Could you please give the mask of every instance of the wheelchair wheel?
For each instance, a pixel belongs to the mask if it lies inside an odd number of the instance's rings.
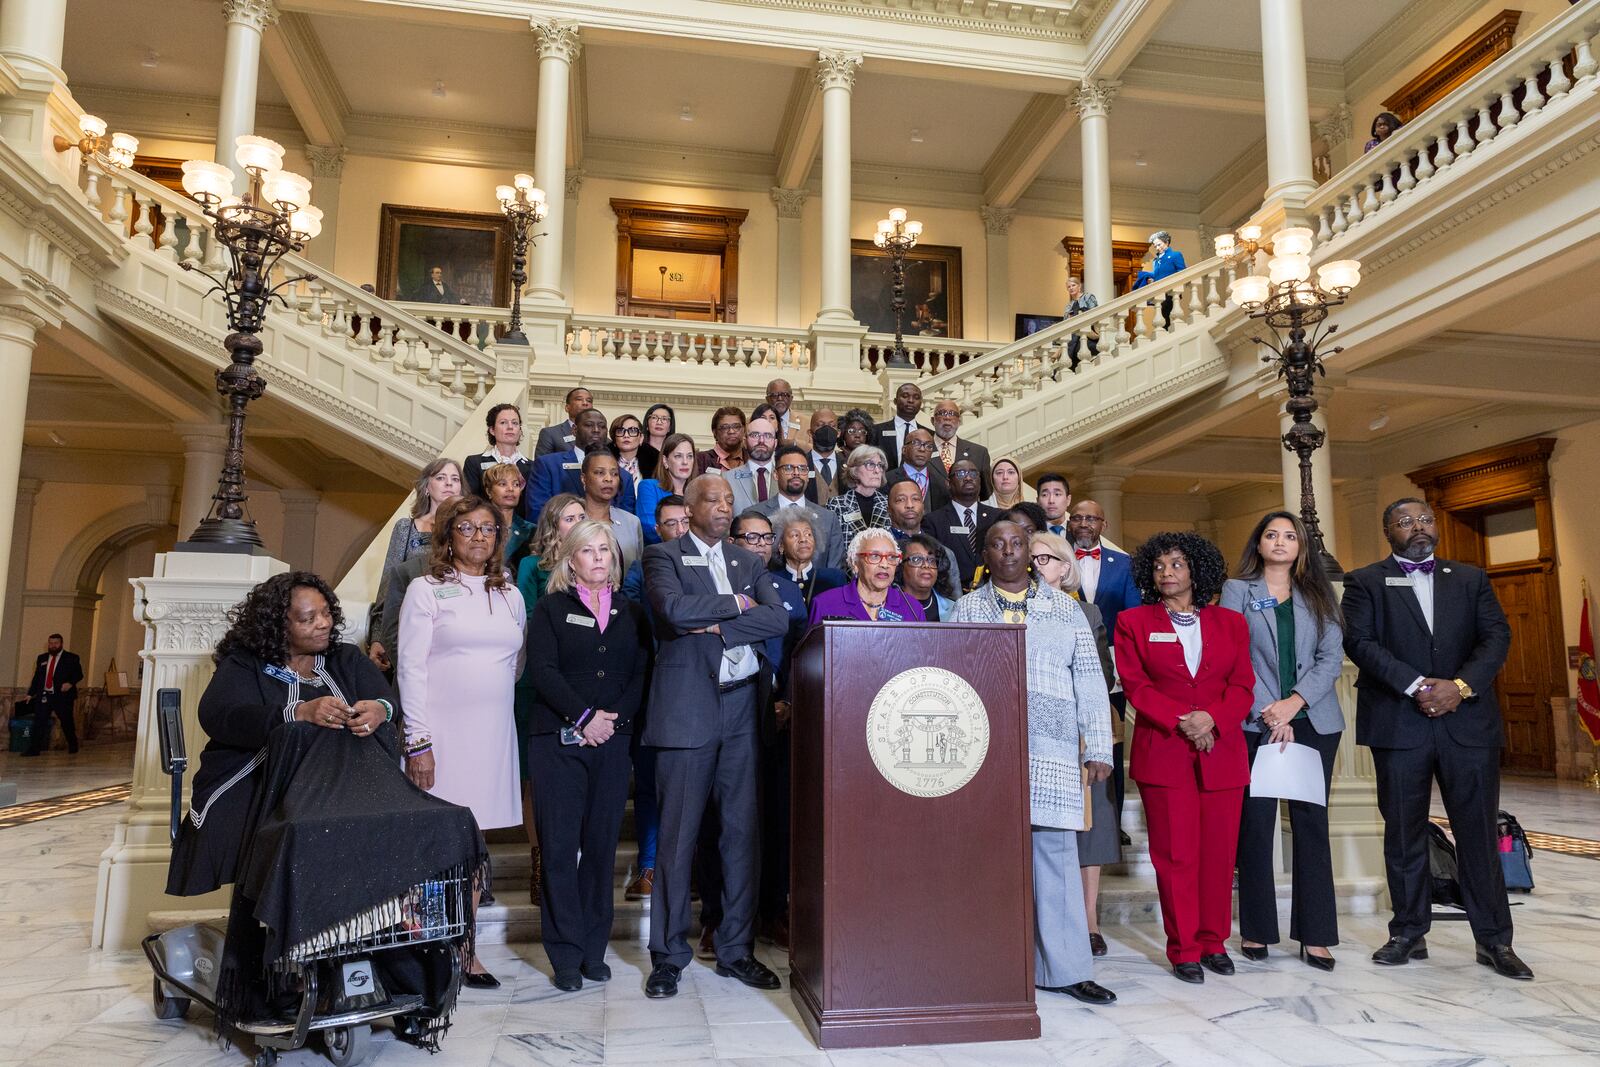
[[[324,1050],[331,1063],[338,1067],[353,1067],[366,1061],[372,1052],[372,1037],[370,1024],[334,1028],[323,1032]]]
[[[175,1020],[185,1017],[190,1009],[191,1003],[190,998],[167,994],[159,978],[154,978],[152,998],[154,1013],[159,1020]]]

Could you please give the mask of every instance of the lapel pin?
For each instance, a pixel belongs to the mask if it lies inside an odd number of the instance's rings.
[[[1447,567],[1442,568],[1442,572],[1447,574],[1451,573],[1451,569]]]

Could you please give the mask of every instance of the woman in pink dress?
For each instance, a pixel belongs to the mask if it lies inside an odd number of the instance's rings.
[[[436,796],[471,809],[481,829],[521,825],[522,809],[513,703],[527,614],[520,592],[503,570],[502,551],[508,533],[489,504],[476,496],[451,499],[438,510],[429,571],[409,584],[400,614],[398,675],[406,741],[406,773],[418,786]],[[465,978],[469,985],[491,987],[499,983],[472,960]]]

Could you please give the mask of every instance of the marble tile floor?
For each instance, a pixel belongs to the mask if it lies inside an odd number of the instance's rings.
[[[125,783],[131,781],[134,741],[84,743],[77,754],[69,755],[65,749],[52,750],[32,758],[23,758],[20,753],[0,752],[0,782],[16,783],[18,787],[18,802],[23,803]]]
[[[1600,890],[1593,889],[1600,863],[1577,857],[1539,853],[1534,860],[1539,889],[1516,909],[1519,951],[1539,975],[1533,983],[1511,983],[1474,964],[1465,923],[1441,923],[1430,937],[1433,959],[1392,970],[1378,969],[1364,958],[1385,937],[1382,918],[1345,918],[1338,970],[1324,975],[1278,950],[1263,964],[1239,963],[1239,974],[1191,988],[1170,977],[1162,958],[1160,928],[1148,922],[1105,927],[1113,954],[1098,965],[1096,978],[1119,993],[1119,1004],[1095,1011],[1055,995],[1039,994],[1043,1036],[1037,1041],[822,1053],[811,1044],[788,994],[752,991],[695,963],[678,998],[658,1003],[642,996],[647,950],[634,940],[612,942],[613,982],[565,995],[551,987],[547,962],[536,943],[484,946],[485,961],[505,984],[497,992],[465,992],[441,1056],[430,1057],[379,1032],[375,1064],[447,1067],[507,1067],[598,1064],[855,1065],[1093,1065],[1113,1067],[1382,1064],[1560,1067],[1600,1062]],[[206,1014],[170,1024],[154,1020],[149,1007],[151,976],[141,954],[105,954],[87,949],[98,858],[120,808],[112,807],[0,831],[0,1065],[234,1067],[251,1062],[242,1051],[216,1048]],[[1568,833],[1587,831],[1600,798],[1550,789],[1549,810],[1538,808],[1536,784],[1515,800],[1528,828]],[[285,1067],[327,1063],[309,1049],[282,1058]],[[783,972],[783,960],[764,948],[766,962]],[[1556,825],[1544,816],[1578,820]]]

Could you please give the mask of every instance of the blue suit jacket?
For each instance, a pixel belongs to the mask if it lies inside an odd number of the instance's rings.
[[[582,496],[581,475],[581,461],[575,449],[542,455],[535,463],[531,487],[524,497],[526,508],[525,517],[536,523],[540,513],[550,498],[564,492]],[[621,487],[613,505],[630,513],[635,513],[637,506],[635,487],[631,474],[621,470]]]
[[[1093,603],[1099,610],[1104,620],[1107,633],[1114,634],[1118,612],[1142,604],[1142,597],[1132,577],[1131,558],[1124,553],[1118,552],[1101,543],[1100,574]]]
[[[1183,255],[1174,248],[1170,247],[1154,260],[1150,271],[1140,271],[1137,276],[1134,288],[1140,288],[1151,282],[1162,280],[1187,268]]]

